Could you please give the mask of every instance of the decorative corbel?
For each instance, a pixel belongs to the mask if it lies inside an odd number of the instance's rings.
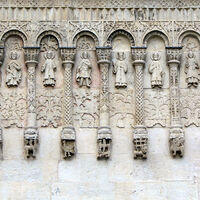
[[[63,154],[63,158],[66,159],[70,158],[75,154],[76,150],[76,135],[75,130],[73,124],[73,105],[72,84],[72,68],[74,64],[75,55],[76,49],[72,47],[73,48],[67,47],[61,47],[60,50],[61,52],[62,64],[64,68],[64,96],[63,101],[64,113],[64,117],[63,121],[64,125],[63,129],[61,133],[61,146]]]
[[[109,47],[99,47],[96,49],[97,55],[98,64],[99,66],[101,75],[101,79],[100,100],[100,124],[99,128],[97,132],[97,143],[98,147],[97,158],[100,159],[107,159],[109,158],[111,153],[112,133],[110,127],[110,113],[109,103],[110,105],[109,98],[109,70],[111,58],[111,48]]]
[[[135,160],[136,159],[145,159],[147,158],[148,144],[148,133],[144,124],[144,71],[145,61],[146,51],[146,47],[132,47],[132,50],[133,64],[135,68],[135,125],[133,133],[133,135],[134,151],[133,151]]]
[[[183,47],[167,47],[167,54],[169,70],[170,93],[170,110],[171,124],[169,136],[169,144],[170,152],[173,157],[183,157],[184,153],[184,150],[185,136],[183,128],[181,124],[180,113],[180,98],[179,77],[179,68],[181,56],[181,48]]]
[[[39,140],[39,134],[36,122],[36,68],[38,64],[39,52],[39,48],[37,47],[24,47],[25,57],[25,63],[27,67],[27,95],[28,114],[27,117],[27,128],[25,128],[24,136],[24,140],[25,158],[28,159],[32,159],[36,158],[36,154],[38,146]]]

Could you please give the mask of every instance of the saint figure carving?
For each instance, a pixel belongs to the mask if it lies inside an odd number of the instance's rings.
[[[127,87],[127,85],[126,74],[128,69],[127,64],[125,60],[126,56],[125,58],[125,53],[123,52],[118,52],[117,55],[117,59],[115,63],[113,65],[113,73],[117,75],[116,76],[115,87]]]
[[[193,52],[191,50],[188,54],[186,63],[185,68],[186,77],[186,81],[188,85],[188,87],[195,86],[193,87],[197,87],[199,82],[199,66],[195,58],[195,56]]]
[[[90,87],[92,81],[91,81],[92,65],[89,59],[89,57],[88,52],[84,51],[81,56],[82,60],[80,62],[79,66],[77,67],[76,76],[76,80],[78,83],[80,87],[85,86]]]
[[[19,54],[18,56],[17,52],[11,52],[10,57],[11,60],[7,67],[6,72],[7,74],[6,79],[6,83],[8,87],[14,86],[18,86],[21,81],[22,77],[21,66],[20,67],[18,63],[17,62],[18,57],[19,59]]]
[[[56,66],[54,62],[55,54],[51,51],[47,51],[45,55],[44,56],[44,57],[46,60],[43,66],[42,67],[41,72],[44,72],[44,78],[43,83],[44,81],[44,86],[55,86],[56,81],[55,76]]]
[[[151,75],[151,84],[152,88],[157,87],[162,87],[162,82],[163,70],[161,65],[160,62],[161,57],[159,53],[157,52],[158,53],[153,53],[151,57],[152,62],[151,63],[149,67],[149,72]]]

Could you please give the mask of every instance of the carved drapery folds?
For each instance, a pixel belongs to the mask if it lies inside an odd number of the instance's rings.
[[[73,112],[73,105],[72,86],[72,68],[74,64],[75,52],[75,48],[61,48],[61,54],[62,62],[64,69],[64,96],[63,101],[64,113],[64,117],[63,122],[64,126],[62,131],[61,134],[61,145],[63,153],[63,158],[66,159],[72,157],[75,153],[75,146],[76,148],[75,142],[76,138],[75,137],[75,130],[73,127],[73,116],[72,118]]]
[[[100,159],[106,159],[110,157],[111,150],[112,134],[110,127],[110,116],[109,111],[110,113],[109,102],[109,70],[111,58],[111,48],[103,47],[98,47],[96,51],[97,51],[97,56],[98,64],[100,68],[101,78],[100,99],[100,126],[97,133],[97,141],[98,147],[97,158]]]
[[[145,63],[146,48],[144,47],[132,47],[132,52],[133,60],[134,60],[133,64],[135,68],[135,119],[135,125],[133,133],[134,153],[134,158],[137,159],[146,159],[147,157],[148,143],[148,134],[145,126],[144,125],[144,74],[143,70]]]
[[[27,67],[27,105],[28,109],[27,122],[27,128],[25,129],[24,136],[24,140],[25,156],[27,159],[36,157],[36,152],[38,147],[39,139],[38,140],[39,135],[36,122],[36,68],[38,64],[39,50],[39,48],[35,47],[26,47],[24,48],[25,56],[25,63]]]
[[[170,130],[169,141],[170,151],[172,156],[175,157],[177,156],[182,157],[184,153],[184,140],[185,142],[184,135],[184,131],[182,125],[181,127],[180,112],[180,98],[179,93],[180,95],[179,82],[179,69],[178,69],[180,62],[181,52],[180,54],[181,47],[167,47],[168,64],[170,72],[169,80],[170,84],[170,97],[171,125]]]

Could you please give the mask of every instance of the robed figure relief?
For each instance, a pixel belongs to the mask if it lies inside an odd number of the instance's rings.
[[[55,56],[54,52],[50,51],[47,51],[44,56],[45,60],[45,62],[43,66],[42,67],[41,72],[45,73],[44,74],[44,81],[43,79],[44,86],[55,86],[56,81],[55,74],[56,69],[56,65],[54,61]]]
[[[92,65],[89,59],[89,55],[88,52],[84,51],[81,56],[81,60],[80,63],[77,68],[76,73],[76,80],[78,83],[80,87],[85,86],[90,87],[92,81],[91,78],[92,69]]]
[[[22,74],[21,67],[17,62],[18,57],[19,59],[19,54],[18,56],[17,52],[11,52],[10,56],[10,60],[11,60],[8,65],[6,71],[6,83],[8,87],[17,86],[18,86],[21,81],[22,77]]]
[[[188,54],[185,66],[186,80],[186,81],[188,85],[188,87],[195,86],[193,87],[197,87],[199,82],[199,66],[195,58],[195,56],[193,52],[191,50]]]
[[[115,86],[116,88],[123,87],[127,87],[126,72],[127,74],[128,67],[126,61],[126,57],[124,52],[119,52],[118,51],[116,60],[113,64],[113,73],[116,74]]]
[[[163,79],[162,81],[163,75],[163,70],[161,65],[160,62],[161,57],[159,53],[157,52],[158,53],[153,53],[151,57],[152,62],[151,63],[149,66],[149,72],[151,75],[151,84],[152,88],[156,87],[160,87],[161,88],[163,84]]]

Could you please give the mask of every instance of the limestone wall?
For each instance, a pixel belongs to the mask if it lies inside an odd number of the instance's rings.
[[[0,200],[188,200],[200,200],[200,96],[200,16],[199,12],[200,2],[193,0],[176,1],[172,0],[163,2],[155,0],[150,1],[120,0],[113,1],[75,0],[36,1],[2,0],[0,4],[0,155]]]

